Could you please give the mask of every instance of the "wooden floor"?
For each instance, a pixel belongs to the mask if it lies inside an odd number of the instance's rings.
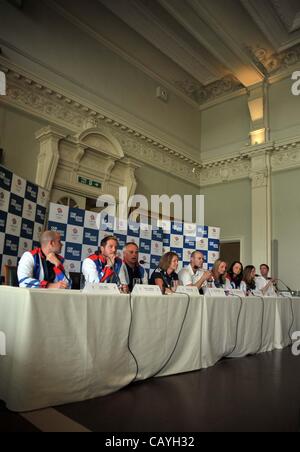
[[[59,429],[63,431],[133,432],[191,432],[214,431],[273,431],[300,432],[300,357],[294,357],[289,349],[239,359],[222,361],[210,369],[192,373],[150,380],[130,386],[112,395],[105,397],[34,413],[33,417],[26,417],[8,412],[4,407],[0,405],[0,431],[55,431]]]

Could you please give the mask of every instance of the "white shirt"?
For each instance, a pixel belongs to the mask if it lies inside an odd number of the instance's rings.
[[[225,281],[225,285],[224,283],[221,288],[225,290],[231,290],[232,288],[229,280],[226,277]],[[219,288],[215,285],[215,281],[213,279],[212,286],[214,288]]]
[[[191,265],[189,265],[189,266],[182,269],[178,274],[180,285],[187,286],[195,286],[196,284],[202,277],[205,272],[203,269],[198,269],[195,273]],[[203,285],[204,288],[207,284],[207,282],[205,281]]]
[[[32,288],[32,289],[41,287],[40,283],[43,281],[45,276],[42,262],[40,256],[38,256],[39,262],[39,275],[38,279],[34,279],[34,259],[33,255],[29,252],[25,252],[22,256],[19,263],[17,272],[19,284],[20,287],[25,288]],[[61,281],[67,283],[69,288],[71,288],[71,282],[70,277],[67,271],[64,271],[62,279],[55,278],[54,283]]]
[[[256,284],[256,288],[251,291],[251,295],[253,296],[262,297],[263,295],[260,289],[259,289]],[[245,293],[245,296],[247,293],[247,286],[245,281],[242,281],[240,285],[240,289]],[[256,279],[255,282],[256,283]]]
[[[269,280],[266,279],[262,276],[260,276],[255,278],[256,287],[257,289],[263,291],[261,290],[268,284]],[[276,292],[274,287],[273,284],[272,284],[265,293],[264,296],[277,297]]]
[[[96,265],[92,259],[88,258],[87,258],[83,261],[82,268],[82,272],[84,276],[86,284],[87,283],[99,284],[100,283],[99,278],[99,276]],[[119,273],[119,278],[120,282],[123,286],[127,284],[126,279],[124,273],[124,271],[121,272],[122,266]]]
[[[127,267],[124,261],[120,270],[119,276],[122,284],[127,285],[129,285],[130,282]],[[148,284],[148,277],[147,272],[144,268],[143,271],[144,274],[143,277],[141,279],[141,284],[146,285]]]

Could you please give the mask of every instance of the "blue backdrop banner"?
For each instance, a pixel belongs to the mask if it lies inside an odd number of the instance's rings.
[[[44,228],[46,217],[46,213],[49,202],[49,193],[45,190],[32,183],[25,180],[4,167],[0,165],[0,259],[1,275],[4,275],[4,265],[9,265],[16,266],[19,259],[25,251],[29,251],[39,244],[40,235]]]
[[[139,246],[140,250],[139,260],[144,261],[144,266],[150,274],[158,266],[160,258],[165,252],[172,251],[176,252],[180,258],[179,270],[189,264],[191,253],[196,249],[203,252],[205,259],[204,268],[212,268],[214,261],[219,258],[220,240],[220,228],[215,227],[199,226],[195,224],[184,224],[176,222],[161,221],[156,229],[146,225],[141,225],[137,223],[128,222],[126,229],[116,227],[116,222],[114,218],[100,217],[97,213],[75,208],[71,208],[51,203],[50,206],[48,228],[61,233],[64,246],[62,253],[66,260],[65,267],[70,272],[80,272],[82,261],[97,250],[102,239],[108,235],[115,235],[119,241],[119,254],[122,258],[122,250],[126,242],[134,242]]]

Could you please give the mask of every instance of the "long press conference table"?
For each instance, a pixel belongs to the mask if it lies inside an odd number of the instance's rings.
[[[0,286],[0,331],[6,336],[6,356],[0,356],[0,400],[5,401],[9,410],[21,412],[80,401],[109,394],[133,382],[156,376],[166,376],[210,367],[224,357],[238,358],[251,354],[266,352],[286,347],[291,343],[290,336],[295,331],[300,331],[300,299],[270,298],[243,298],[234,297],[214,298],[182,295],[162,296],[101,295],[97,293],[83,293],[79,291],[58,291],[30,290]]]

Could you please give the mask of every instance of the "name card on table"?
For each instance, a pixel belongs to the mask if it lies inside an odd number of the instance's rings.
[[[159,286],[155,285],[150,285],[136,284],[133,289],[132,294],[135,295],[145,295],[149,296],[150,295],[157,296],[161,296],[162,294],[161,290],[160,290]]]
[[[292,297],[292,294],[290,292],[286,291],[280,291],[279,293],[279,297],[290,298]]]
[[[117,285],[116,284],[112,284],[100,283],[99,284],[93,283],[86,283],[86,284],[83,290],[83,293],[95,293],[95,292],[108,295],[120,295],[120,292]]]
[[[197,287],[183,286],[178,286],[176,292],[176,293],[181,294],[186,294],[192,296],[190,295],[198,296],[200,295]]]
[[[224,289],[214,288],[203,288],[205,296],[214,297],[226,297],[226,295]]]

